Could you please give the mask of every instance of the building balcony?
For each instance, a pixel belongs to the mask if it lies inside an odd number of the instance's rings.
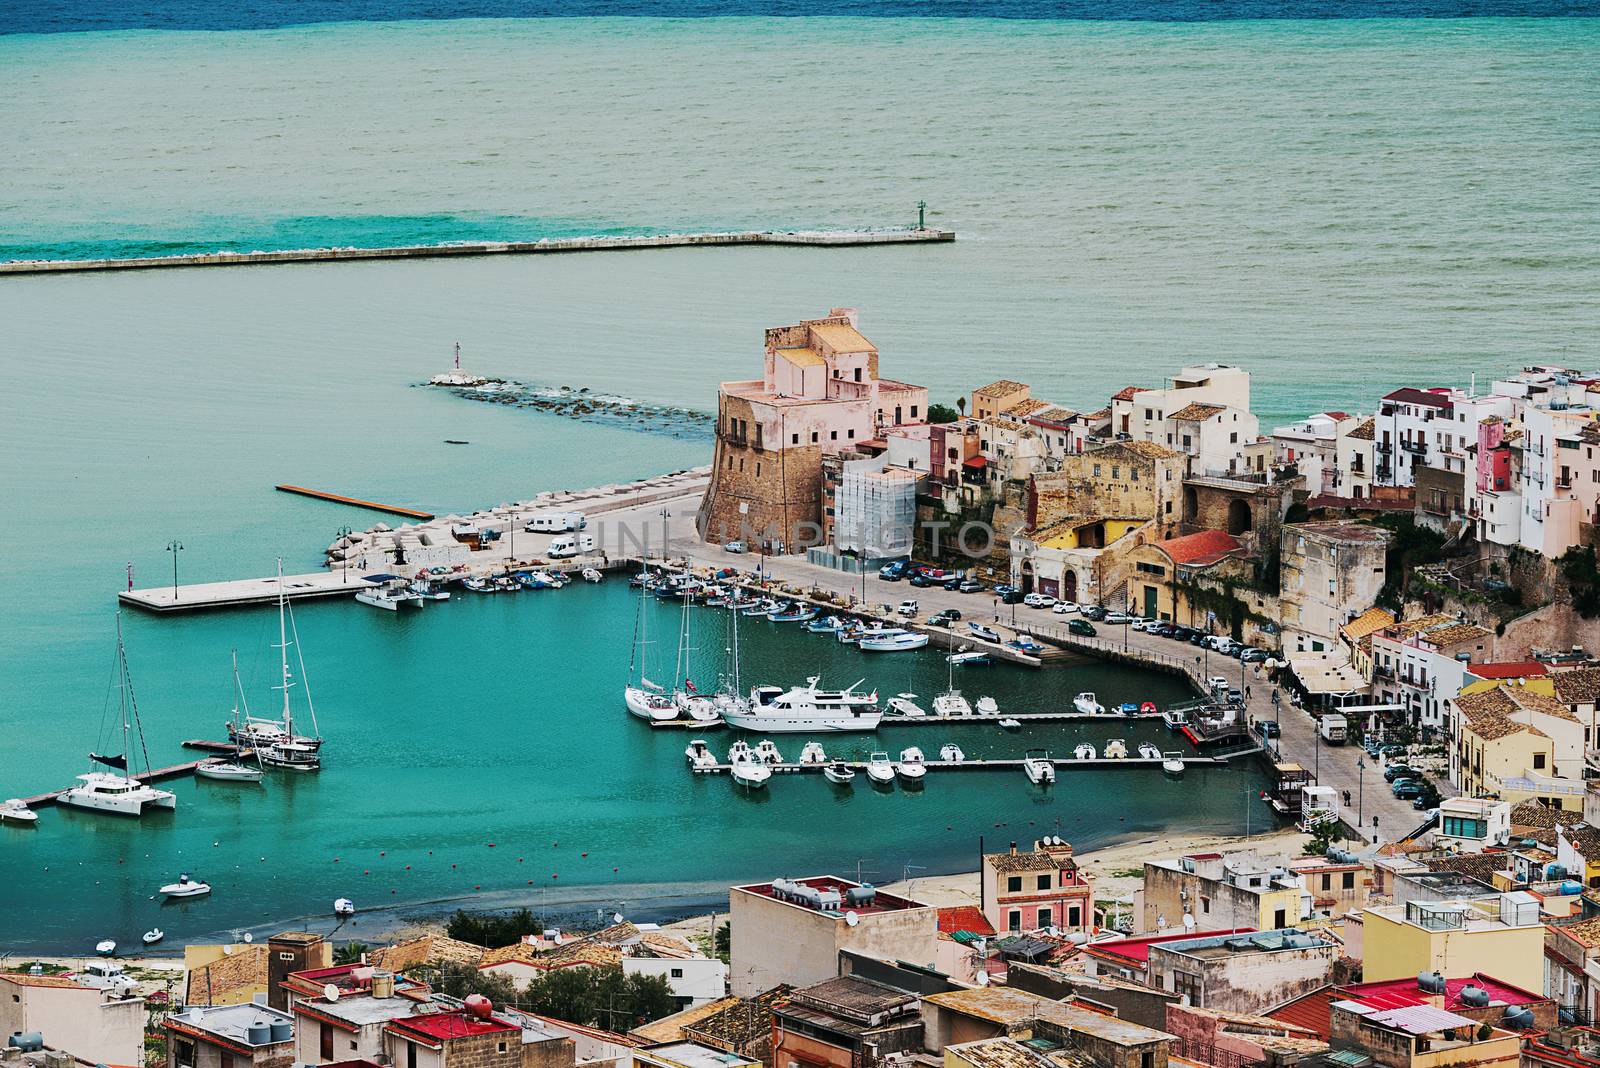
[[[1390,454],[1393,450],[1392,443],[1381,441],[1375,444],[1375,451],[1381,454]]]
[[[1404,450],[1418,457],[1425,457],[1429,448],[1425,441],[1407,440],[1400,441],[1400,447]]]

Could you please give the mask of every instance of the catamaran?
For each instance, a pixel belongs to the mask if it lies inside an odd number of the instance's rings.
[[[140,817],[148,810],[176,809],[176,799],[173,793],[148,786],[129,774],[132,734],[137,731],[146,774],[149,770],[148,757],[127,663],[118,612],[116,654],[113,675],[118,697],[118,720],[121,736],[121,752],[114,755],[88,754],[92,763],[115,771],[93,770],[76,778],[79,784],[58,795],[58,804],[90,810]]]
[[[884,715],[877,705],[877,692],[863,693],[853,687],[843,690],[823,690],[818,687],[819,676],[811,676],[805,686],[796,686],[786,690],[777,686],[759,686],[752,688],[748,707],[725,709],[722,714],[724,721],[736,729],[774,733],[851,731],[873,731]]]

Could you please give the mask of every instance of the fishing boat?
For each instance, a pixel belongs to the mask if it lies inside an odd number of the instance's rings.
[[[895,777],[895,769],[889,758],[888,753],[879,751],[871,754],[866,770],[868,777],[873,783],[882,785],[892,783]]]
[[[1120,739],[1111,739],[1106,744],[1103,750],[1104,757],[1112,759],[1126,759],[1128,752],[1125,742]]]
[[[964,650],[947,654],[946,659],[948,663],[954,666],[986,666],[992,664],[992,658],[985,652],[973,650]]]
[[[999,724],[1003,729],[1011,731],[1020,730],[1022,726],[1021,721],[1013,717],[1006,717],[999,720]]]
[[[280,558],[278,565],[280,643],[280,684],[274,688],[281,690],[283,698],[281,721],[282,734],[263,748],[257,749],[259,759],[264,765],[289,771],[306,772],[319,770],[321,765],[320,751],[322,746],[304,660],[282,578],[282,562]],[[288,659],[288,648],[295,647],[301,688],[303,692],[306,706],[316,734],[309,738],[298,737],[294,731],[294,712],[290,694],[296,683]]]
[[[113,755],[90,753],[91,766],[98,765],[115,771],[93,771],[77,776],[77,784],[57,796],[58,804],[95,811],[138,817],[151,810],[173,810],[177,807],[174,793],[153,788],[129,775],[132,735],[138,733],[138,753],[146,753],[142,726],[128,668],[118,612],[116,628],[116,652],[113,669],[113,682],[117,692],[117,728],[120,732],[121,752]],[[147,756],[144,771],[149,772]]]
[[[449,600],[451,595],[449,591],[437,588],[432,584],[427,571],[421,571],[412,580],[407,587],[413,599],[419,602],[424,601],[431,601],[440,602]]]
[[[355,595],[355,601],[387,611],[396,611],[400,608],[417,602],[410,590],[408,581],[401,576],[390,574],[364,575],[364,579],[369,585],[359,590]]]
[[[142,937],[143,944],[148,945],[153,945],[163,940],[164,936],[164,932],[159,928],[154,928],[144,933]]]
[[[1175,708],[1169,708],[1161,715],[1169,730],[1177,731],[1188,725],[1190,721],[1186,711]]]
[[[1184,773],[1186,766],[1183,754],[1177,751],[1170,751],[1163,754],[1162,768],[1165,773],[1180,776]]]
[[[724,711],[723,720],[735,729],[780,733],[850,731],[873,731],[884,715],[877,705],[877,692],[862,693],[853,686],[843,690],[825,690],[818,687],[819,676],[811,676],[805,685],[784,690],[776,686],[758,686],[751,689],[748,708]]]
[[[1140,758],[1147,760],[1158,760],[1162,759],[1162,754],[1158,747],[1150,743],[1146,742],[1139,744],[1137,751]]]
[[[962,763],[966,759],[963,750],[957,745],[953,743],[945,743],[940,750],[940,760],[949,763]]]
[[[778,606],[776,601],[769,598],[759,600],[748,607],[742,609],[741,614],[748,617],[767,616],[776,610]]]
[[[337,898],[333,904],[333,911],[335,916],[342,917],[347,917],[353,915],[356,911],[355,905],[351,899],[345,898]]]
[[[112,956],[117,952],[117,943],[113,940],[106,939],[99,942],[95,945],[95,950],[98,955],[107,957]]]
[[[990,627],[974,622],[969,622],[968,626],[970,634],[976,638],[998,644],[1001,643],[1001,637],[999,633]]]
[[[923,717],[927,715],[926,711],[916,703],[916,695],[912,693],[900,693],[889,699],[886,703],[888,713],[909,718]]]
[[[750,789],[764,788],[772,775],[771,768],[765,764],[749,761],[733,762],[730,770],[733,781],[738,785]]]
[[[855,644],[860,641],[863,635],[868,632],[868,628],[860,620],[853,620],[848,622],[835,631],[835,640],[841,644]]]
[[[804,626],[809,633],[830,633],[838,631],[844,624],[840,617],[833,615],[811,620]]]
[[[730,601],[727,606],[730,610],[745,613],[747,609],[752,609],[757,607],[761,604],[760,600],[752,596],[744,595]]]
[[[737,764],[743,762],[756,762],[752,749],[742,738],[735,741],[728,751],[727,760],[728,764]]]
[[[688,745],[685,750],[686,759],[693,768],[705,768],[714,767],[717,762],[715,756],[709,749],[706,742],[702,739],[693,739]]]
[[[908,651],[923,648],[929,643],[928,634],[897,628],[888,628],[862,637],[857,646],[864,652],[889,652]]]
[[[595,568],[591,567],[584,567],[580,573],[584,581],[597,584],[603,581],[604,576],[602,572]]]
[[[805,744],[799,756],[799,763],[803,765],[819,765],[829,763],[822,744],[813,740]]]
[[[849,785],[853,783],[856,773],[841,760],[834,760],[825,767],[824,774],[828,781],[837,785]]]
[[[770,739],[762,739],[753,750],[755,760],[770,765],[777,765],[785,762],[780,752]]]
[[[483,594],[499,593],[499,588],[493,580],[484,576],[473,575],[466,578],[462,581],[463,587],[471,592]]]
[[[0,803],[0,822],[9,822],[27,826],[34,826],[37,822],[39,815],[20,799],[13,798]]]
[[[523,588],[521,583],[516,577],[507,575],[493,578],[496,589],[501,592],[515,592]]]
[[[1030,750],[1025,754],[1022,765],[1025,774],[1034,785],[1046,785],[1054,783],[1056,776],[1056,769],[1046,750]]]
[[[917,784],[922,782],[926,773],[926,767],[923,753],[918,747],[912,746],[902,750],[896,769],[897,776],[908,784]]]
[[[1097,758],[1097,752],[1094,746],[1088,743],[1081,743],[1074,749],[1074,758],[1080,760],[1092,760]]]
[[[977,714],[985,716],[993,716],[999,714],[998,703],[990,696],[983,696],[978,699],[975,705],[975,709]]]
[[[785,623],[808,623],[816,619],[820,614],[820,609],[814,606],[795,604],[789,604],[769,614],[767,618],[772,622]]]
[[[1098,701],[1095,692],[1085,691],[1077,694],[1073,701],[1074,708],[1081,713],[1092,715],[1104,715],[1106,710],[1104,706]]]
[[[177,882],[162,886],[159,891],[164,897],[177,899],[202,896],[211,893],[211,887],[205,882],[193,879],[189,874],[183,873]]]
[[[257,756],[254,766],[243,763],[241,750],[236,746],[233,755],[229,757],[217,757],[201,761],[195,768],[195,775],[200,778],[216,781],[241,782],[253,783],[261,781],[265,777],[258,750],[250,750]],[[230,722],[230,733],[236,736],[248,713],[247,701],[238,672],[236,651],[232,655],[232,668],[234,699],[234,706]]]

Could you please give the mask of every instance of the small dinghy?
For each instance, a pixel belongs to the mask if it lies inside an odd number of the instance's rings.
[[[1149,700],[1140,703],[1139,708],[1140,714],[1150,715],[1158,713],[1158,709],[1155,703]]]
[[[805,744],[799,756],[799,762],[804,765],[815,765],[826,764],[828,760],[822,745],[814,740]]]
[[[1127,757],[1128,753],[1126,745],[1121,739],[1111,739],[1107,743],[1103,751],[1105,757],[1113,759],[1123,759]]]
[[[940,760],[949,763],[959,763],[964,762],[965,758],[963,750],[957,745],[953,743],[947,743],[941,747],[940,754]]]
[[[852,784],[856,774],[854,770],[848,767],[843,761],[835,760],[825,767],[824,773],[829,782],[839,785],[848,785]]]
[[[1162,754],[1158,747],[1150,743],[1146,742],[1140,744],[1137,749],[1140,758],[1148,760],[1158,760],[1162,759]]]
[[[604,578],[603,573],[597,569],[590,567],[586,567],[581,572],[581,576],[586,582],[595,583],[600,583]]]
[[[186,873],[181,875],[179,881],[161,887],[159,893],[168,898],[186,898],[206,895],[211,892],[211,888],[207,883],[194,879]]]
[[[333,904],[333,909],[335,916],[342,917],[347,917],[355,914],[356,908],[352,900],[347,898],[338,898]]]
[[[161,941],[164,937],[164,932],[158,928],[154,928],[142,935],[142,940],[145,945],[152,945]]]
[[[108,940],[99,941],[95,947],[96,953],[101,956],[112,956],[116,953],[117,947],[117,943],[113,940]]]
[[[1075,747],[1074,753],[1075,759],[1082,760],[1092,760],[1097,758],[1097,752],[1095,748],[1092,744],[1082,743]]]
[[[1020,730],[1022,724],[1020,720],[1012,717],[1007,717],[999,720],[999,725],[1004,729],[1010,731]]]
[[[979,715],[990,716],[998,715],[999,711],[997,702],[991,696],[982,696],[976,702],[975,707],[976,711]]]

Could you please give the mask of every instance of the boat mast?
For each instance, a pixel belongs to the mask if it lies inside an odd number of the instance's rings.
[[[150,768],[147,747],[142,729],[142,722],[139,718],[136,699],[132,686],[121,628],[121,613],[119,608],[116,615],[117,651],[119,678],[119,708],[123,738],[122,754],[125,766],[123,770],[126,777],[132,777],[130,738],[131,729],[137,725],[145,771],[148,775]]]
[[[277,566],[279,618],[280,624],[280,643],[281,683],[280,688],[283,694],[283,716],[284,728],[289,740],[293,739],[292,711],[289,694],[292,683],[287,657],[288,639],[286,621],[286,592],[283,582],[282,561],[279,557]]]

